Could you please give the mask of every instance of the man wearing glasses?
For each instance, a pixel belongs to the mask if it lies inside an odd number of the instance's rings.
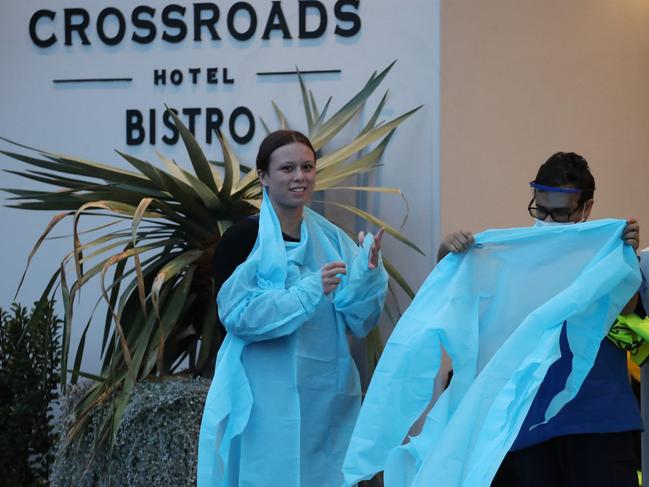
[[[580,352],[570,350],[564,325],[560,339],[561,356],[548,370],[516,439],[492,483],[493,487],[603,486],[638,487],[638,480],[635,470],[637,458],[634,448],[633,433],[643,429],[639,409],[628,380],[626,360],[626,353],[606,337],[602,342],[594,364],[575,398],[547,423],[543,423],[545,412],[553,397],[563,389],[572,367],[572,354]],[[537,226],[562,225],[584,222],[589,218],[594,200],[595,183],[586,160],[578,154],[558,152],[550,157],[539,169],[535,180],[530,183],[533,195],[527,210]],[[460,231],[447,236],[439,246],[438,261],[451,252],[464,252],[474,244],[472,233]],[[639,224],[630,218],[621,238],[636,251],[639,244]],[[622,314],[633,312],[638,304],[637,294],[622,311]]]

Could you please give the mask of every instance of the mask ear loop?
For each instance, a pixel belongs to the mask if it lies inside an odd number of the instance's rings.
[[[585,204],[582,208],[582,215],[581,219],[577,222],[575,223],[582,223],[586,221],[585,216]]]

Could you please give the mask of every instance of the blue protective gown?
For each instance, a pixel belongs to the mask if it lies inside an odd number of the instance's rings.
[[[545,412],[546,422],[575,396],[592,365],[602,341],[614,319],[641,284],[636,255],[620,238],[627,222],[616,220],[601,220],[581,224],[541,228],[491,230],[477,235],[475,247],[462,254],[449,254],[434,269],[402,317],[387,344],[370,385],[344,462],[345,485],[352,485],[384,469],[386,487],[414,486],[467,487],[489,486],[501,462],[514,441],[547,370],[560,357],[559,339],[564,323],[573,355],[571,372],[562,391],[558,391]],[[443,347],[452,359],[454,374],[450,385],[427,415],[421,434],[402,444],[411,426],[430,402]]]
[[[284,242],[279,221],[268,198],[264,196],[260,216],[258,238],[250,255],[223,285],[218,296],[219,315],[228,333],[218,355],[215,374],[206,400],[199,441],[198,482],[199,487],[215,486],[288,487],[334,486],[342,483],[342,462],[360,405],[360,384],[357,370],[350,354],[347,333],[362,337],[375,326],[382,310],[387,287],[387,274],[382,265],[372,271],[367,268],[373,237],[368,233],[361,248],[340,229],[306,207],[301,228],[300,242]],[[348,273],[334,292],[324,297],[321,279],[321,266],[332,261],[345,261]]]
[[[642,282],[640,290],[640,296],[645,310],[649,312],[649,248],[644,248],[640,253],[640,262],[642,278]]]

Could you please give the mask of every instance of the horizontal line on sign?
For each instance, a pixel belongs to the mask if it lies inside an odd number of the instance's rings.
[[[129,82],[133,80],[133,78],[80,78],[78,79],[54,79],[53,82],[56,83],[79,83],[100,82]]]
[[[329,70],[309,70],[299,71],[299,73],[303,75],[306,74],[332,74],[341,73],[341,69],[331,69]],[[260,76],[265,76],[286,75],[294,75],[298,74],[298,71],[278,71],[276,72],[258,72],[257,75]]]

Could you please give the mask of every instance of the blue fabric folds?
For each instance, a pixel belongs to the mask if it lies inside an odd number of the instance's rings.
[[[360,385],[357,371],[350,354],[347,333],[363,336],[375,325],[381,313],[387,287],[387,274],[382,265],[370,271],[367,267],[373,236],[369,233],[360,247],[336,226],[305,207],[299,243],[284,242],[278,218],[265,194],[261,208],[258,237],[251,254],[222,286],[218,296],[219,315],[228,333],[218,355],[215,374],[206,400],[199,439],[198,486],[273,486],[340,485],[342,481],[342,462],[360,405]],[[334,292],[324,297],[321,280],[321,266],[332,261],[345,261],[348,273]]]
[[[344,464],[345,485],[353,485],[384,469],[386,487],[417,486],[489,486],[500,464],[515,439],[537,391],[550,365],[560,356],[559,339],[564,321],[573,358],[572,369],[564,389],[553,398],[545,414],[546,422],[575,396],[593,363],[602,340],[616,316],[637,289],[641,281],[635,252],[620,239],[626,222],[618,220],[601,220],[573,225],[486,231],[476,236],[476,246],[462,254],[449,254],[433,270],[400,320],[388,342],[372,380],[351,440]],[[429,405],[442,356],[442,347],[451,357],[454,374],[450,385],[426,416],[422,432],[403,443],[411,427]]]
[[[644,309],[649,313],[649,248],[644,248],[640,253],[640,260],[641,272],[643,280],[641,286],[640,291],[640,295]]]

